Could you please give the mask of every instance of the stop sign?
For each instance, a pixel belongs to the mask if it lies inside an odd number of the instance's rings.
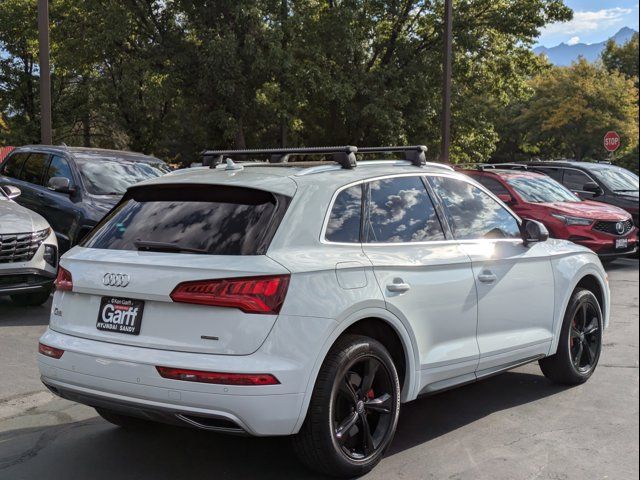
[[[616,151],[620,147],[621,141],[620,137],[618,133],[614,131],[610,131],[605,134],[604,139],[604,146],[607,151],[612,152]]]

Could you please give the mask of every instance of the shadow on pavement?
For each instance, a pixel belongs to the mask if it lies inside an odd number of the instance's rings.
[[[51,309],[51,299],[42,306],[30,307],[19,306],[11,302],[10,298],[5,296],[0,296],[0,327],[7,326],[29,326],[48,325],[49,321],[49,313]]]
[[[629,258],[618,259],[604,265],[606,271],[610,272],[611,271],[636,270],[639,268],[639,261],[637,257],[627,257]]]
[[[252,438],[224,436],[195,430],[158,426],[142,432],[124,431],[99,419],[49,427],[15,430],[0,434],[0,478],[38,478],[39,475],[54,479],[105,479],[120,478],[143,479],[207,478],[226,479],[278,479],[293,478],[308,479],[321,478],[308,471],[297,462],[287,438]],[[390,456],[426,442],[478,420],[492,413],[539,400],[564,390],[550,384],[540,375],[516,372],[510,372],[482,382],[419,400],[404,406],[396,437],[387,455]]]

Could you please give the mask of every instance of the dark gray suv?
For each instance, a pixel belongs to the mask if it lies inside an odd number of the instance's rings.
[[[42,215],[55,231],[61,254],[80,241],[122,197],[128,187],[143,180],[159,176],[169,171],[167,164],[154,157],[132,152],[74,147],[33,145],[15,148],[0,165],[0,186],[7,185],[18,187],[22,193],[16,200],[21,205]]]
[[[627,211],[632,215],[635,225],[639,227],[639,189],[638,176],[624,168],[613,165],[607,162],[592,162],[570,161],[561,161],[531,162],[525,164],[530,168],[533,168],[550,176],[585,200],[592,200],[617,206]]]

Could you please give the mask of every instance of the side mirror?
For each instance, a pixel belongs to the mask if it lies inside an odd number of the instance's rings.
[[[596,196],[600,196],[604,194],[604,192],[602,188],[595,182],[588,182],[583,186],[583,190],[587,192],[592,193]]]
[[[21,195],[21,190],[17,187],[10,185],[2,185],[4,186],[0,186],[0,187],[7,196],[10,199],[14,199]]]
[[[53,177],[48,181],[47,188],[53,191],[63,193],[67,193],[69,194],[74,192],[76,190],[71,187],[69,179],[65,177]]]
[[[515,202],[513,198],[510,194],[497,194],[498,198],[503,202],[508,205],[511,205],[515,203]]]
[[[547,241],[549,237],[549,233],[545,225],[537,221],[529,219],[524,219],[522,226],[522,234],[525,246],[528,246],[535,243],[543,242]]]

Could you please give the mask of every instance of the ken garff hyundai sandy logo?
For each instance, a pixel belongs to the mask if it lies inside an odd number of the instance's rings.
[[[106,273],[103,278],[103,284],[106,286],[122,287],[123,288],[127,286],[130,282],[130,278],[128,274],[110,273]]]

